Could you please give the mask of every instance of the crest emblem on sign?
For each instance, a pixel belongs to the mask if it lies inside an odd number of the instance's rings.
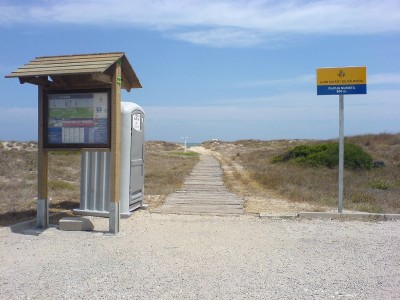
[[[342,70],[341,69],[337,75],[341,78],[342,78],[347,74]]]

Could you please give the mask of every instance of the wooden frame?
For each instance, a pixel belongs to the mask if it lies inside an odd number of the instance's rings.
[[[44,90],[43,115],[43,138],[44,148],[51,150],[64,149],[72,149],[93,148],[100,149],[105,148],[110,149],[111,145],[111,89],[110,88],[106,89],[90,89],[80,90]],[[106,103],[107,107],[106,127],[105,138],[107,140],[103,143],[91,143],[87,142],[75,143],[73,142],[69,143],[57,142],[53,142],[49,141],[49,114],[50,96],[55,95],[65,95],[65,96],[77,94],[78,95],[93,94],[97,94],[99,93],[103,93],[107,95]],[[92,118],[92,123],[95,123],[95,118]],[[82,129],[86,130],[85,128],[81,127]]]

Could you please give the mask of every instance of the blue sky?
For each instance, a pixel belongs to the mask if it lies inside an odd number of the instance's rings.
[[[32,1],[0,0],[0,140],[37,140],[37,86],[21,83],[16,79],[6,79],[4,76],[38,56],[124,51],[144,87],[122,93],[123,100],[135,102],[143,107],[146,113],[146,140],[182,141],[180,137],[189,136],[188,142],[199,142],[214,138],[223,140],[308,138],[317,139],[337,138],[338,134],[338,96],[317,96],[315,72],[319,67],[367,66],[368,95],[345,95],[345,135],[387,132],[392,134],[400,131],[400,2],[396,0],[294,0],[290,1],[266,0],[175,0],[94,0]]]

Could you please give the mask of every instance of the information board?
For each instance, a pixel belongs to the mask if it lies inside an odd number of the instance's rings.
[[[366,67],[345,67],[341,68],[323,68],[317,69],[317,95],[324,95],[359,94],[366,94],[367,90],[366,83],[367,85],[366,74]]]
[[[44,114],[44,146],[48,148],[110,148],[110,90],[97,90],[95,91],[79,91],[67,92],[63,91],[51,92],[46,93],[45,97]]]

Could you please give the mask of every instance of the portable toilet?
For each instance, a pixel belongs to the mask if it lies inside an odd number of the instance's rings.
[[[143,109],[139,105],[129,102],[121,102],[121,135],[120,158],[120,213],[122,217],[130,216],[132,211],[142,206],[144,194],[144,122],[145,114]],[[81,153],[81,175],[80,198],[80,208],[73,211],[77,214],[84,215],[102,216],[107,217],[109,214],[110,192],[110,152],[83,150]]]

